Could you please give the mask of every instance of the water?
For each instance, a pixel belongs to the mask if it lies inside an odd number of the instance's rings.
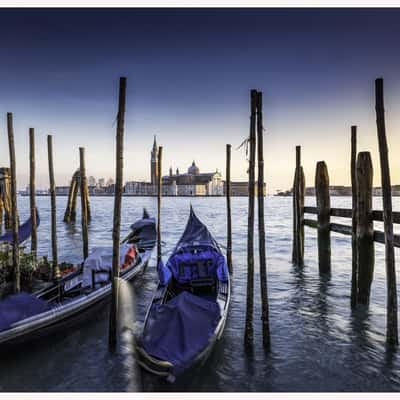
[[[384,246],[376,243],[376,261],[370,308],[350,311],[351,238],[332,233],[332,274],[330,278],[320,278],[318,271],[315,230],[305,227],[305,266],[302,270],[291,265],[291,198],[267,197],[266,202],[268,287],[270,304],[271,352],[265,353],[262,347],[258,269],[256,264],[254,331],[254,354],[245,354],[243,346],[246,280],[247,198],[232,198],[234,278],[232,300],[229,319],[222,339],[203,368],[184,382],[178,380],[175,384],[167,384],[139,372],[135,365],[131,348],[128,342],[116,355],[110,355],[107,350],[108,309],[104,309],[78,327],[41,341],[20,352],[0,359],[0,390],[5,391],[225,391],[395,391],[400,390],[399,354],[385,349],[385,306],[386,286],[384,268]],[[164,198],[162,212],[162,236],[166,244],[163,251],[168,252],[178,240],[187,220],[190,202],[198,215],[221,243],[225,242],[225,200],[221,198]],[[131,296],[136,298],[136,320],[142,321],[156,283],[154,254],[149,269],[130,286],[125,286],[124,316],[128,318],[133,315]],[[91,200],[93,219],[89,230],[90,246],[111,244],[113,199],[95,197]],[[74,227],[61,223],[67,197],[58,197],[57,201],[59,260],[80,261],[82,252],[79,219]],[[123,198],[122,234],[128,232],[130,223],[139,218],[144,206],[154,215],[156,204],[155,198],[133,198]],[[39,231],[39,252],[46,255],[50,249],[49,198],[40,196],[37,200],[42,222]],[[22,220],[29,214],[28,197],[20,197],[19,204]],[[331,202],[333,207],[350,207],[351,199],[334,197]],[[394,210],[400,210],[400,198],[394,198]],[[374,200],[374,209],[382,207],[378,198]],[[314,198],[306,198],[306,205],[314,205]],[[340,218],[334,218],[339,222],[350,223]],[[382,225],[377,223],[374,229],[380,229]]]

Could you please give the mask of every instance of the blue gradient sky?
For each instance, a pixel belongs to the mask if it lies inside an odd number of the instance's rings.
[[[396,154],[400,149],[399,131],[400,127],[400,10],[388,9],[165,9],[90,9],[24,10],[0,9],[0,109],[3,115],[0,127],[0,156],[2,165],[8,165],[8,151],[6,133],[6,111],[14,113],[17,156],[18,186],[24,187],[28,179],[28,127],[35,127],[37,135],[38,187],[48,187],[46,144],[46,134],[54,134],[56,183],[67,184],[79,161],[78,146],[86,146],[88,175],[107,177],[114,175],[114,143],[118,77],[124,74],[128,79],[124,179],[149,179],[149,154],[154,133],[164,148],[164,174],[170,166],[184,171],[194,158],[202,171],[225,170],[225,144],[229,142],[236,148],[248,134],[249,114],[249,90],[254,87],[264,92],[266,178],[269,192],[290,187],[293,177],[295,144],[302,145],[307,185],[313,185],[315,162],[322,159],[327,161],[332,184],[349,184],[350,125],[359,124],[359,148],[372,151],[375,170],[375,184],[380,184],[374,108],[374,78],[384,76],[388,134],[393,181],[400,184],[400,161]],[[247,180],[245,153],[240,150],[233,152],[232,179]]]

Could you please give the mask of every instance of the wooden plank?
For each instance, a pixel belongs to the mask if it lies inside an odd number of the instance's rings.
[[[346,235],[352,235],[352,227],[350,226],[345,225],[336,223],[331,223],[330,225],[330,229],[333,233],[334,232]]]
[[[314,220],[306,219],[303,220],[303,225],[306,226],[317,229],[318,227],[318,221]]]

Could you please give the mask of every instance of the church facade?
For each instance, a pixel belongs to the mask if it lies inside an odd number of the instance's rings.
[[[162,177],[162,191],[164,196],[222,196],[224,193],[224,184],[221,173],[217,170],[214,172],[201,173],[194,160],[185,173],[180,173],[178,168],[174,174],[171,167],[169,170],[169,174]],[[132,195],[137,195],[152,196],[157,194],[158,170],[158,148],[155,136],[150,156],[150,170],[151,182],[140,182],[136,181],[126,182],[125,187],[125,194]]]

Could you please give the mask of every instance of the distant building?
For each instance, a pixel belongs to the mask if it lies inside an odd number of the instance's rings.
[[[70,187],[71,186],[56,186],[55,189],[55,194],[59,196],[61,196],[68,195]]]
[[[231,182],[231,196],[235,197],[236,196],[248,196],[248,182],[246,181],[241,181],[237,182]],[[224,180],[224,188],[223,192],[225,195],[226,191],[226,183]],[[255,196],[258,193],[257,184],[255,186]],[[266,186],[264,182],[264,197],[266,194]]]
[[[96,186],[96,180],[93,176],[89,176],[88,180],[88,184],[89,188],[90,186],[92,187]]]
[[[201,173],[194,161],[186,173],[181,174],[177,168],[175,175],[170,167],[169,174],[162,177],[162,190],[164,196],[223,196],[223,186],[222,177],[219,171],[205,173]],[[136,195],[151,196],[157,194],[158,170],[158,153],[159,149],[156,140],[155,136],[150,156],[150,170],[151,182],[135,181],[130,181],[125,183],[125,194],[130,195]]]
[[[201,173],[194,160],[189,168],[188,167],[187,173],[180,174],[178,169],[174,175],[171,167],[169,171],[169,175],[162,177],[162,182],[164,187],[163,191],[165,195],[178,196],[222,196],[224,192],[223,187],[222,177],[219,171],[217,169],[215,172]]]
[[[100,187],[104,187],[105,185],[105,180],[104,178],[100,178],[99,180],[98,178],[97,186]]]

